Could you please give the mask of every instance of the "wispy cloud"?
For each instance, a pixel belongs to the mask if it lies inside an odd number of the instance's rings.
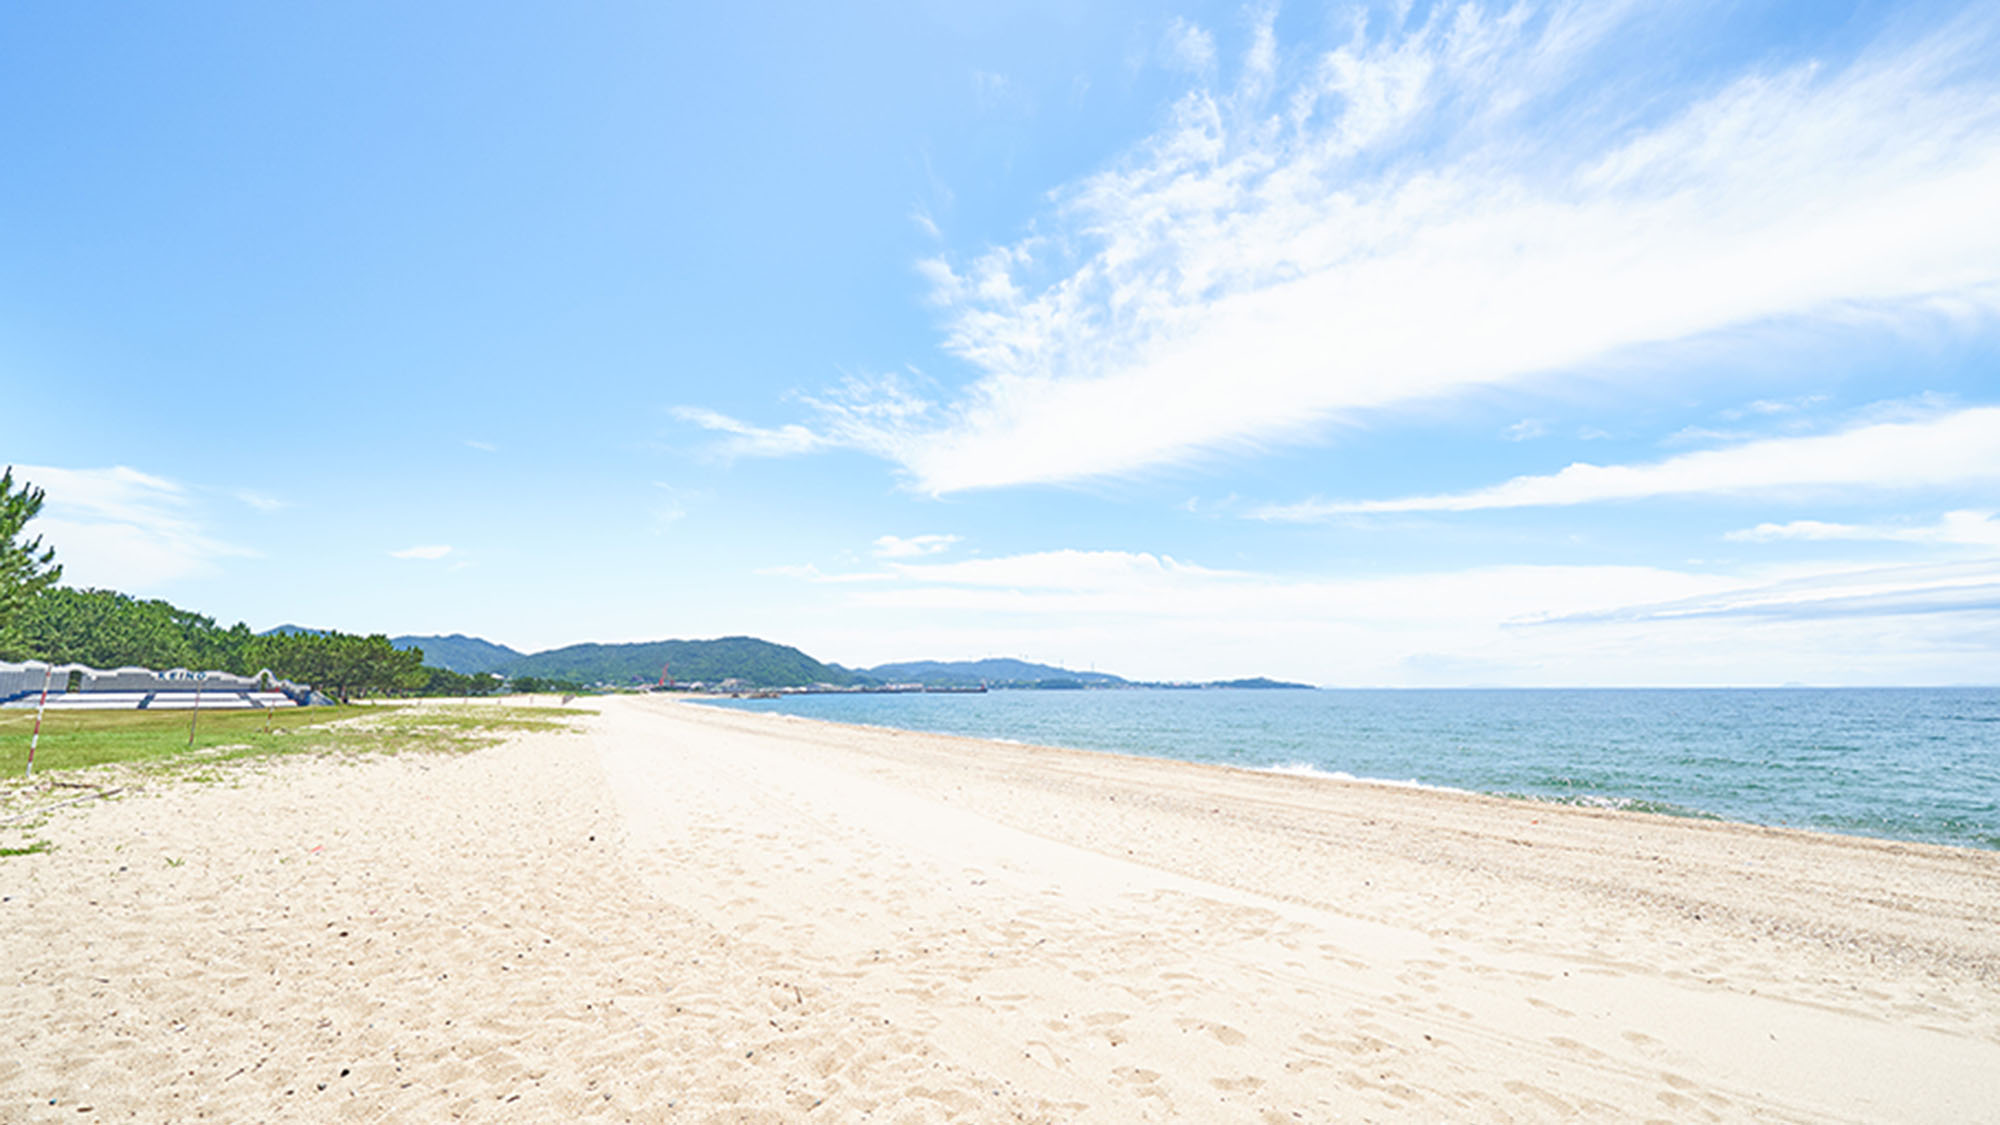
[[[1810,395],[1788,400],[1759,399],[1721,412],[1723,418],[1733,420],[1749,417],[1781,415],[1797,412],[1825,402],[1827,395]]]
[[[23,465],[15,467],[15,480],[31,482],[47,494],[44,510],[31,527],[56,551],[67,585],[104,586],[143,593],[170,581],[214,572],[216,561],[229,556],[251,556],[256,552],[214,539],[195,516],[188,489],[174,481],[127,467],[76,469]]]
[[[1502,436],[1508,441],[1519,442],[1537,439],[1547,434],[1548,430],[1547,425],[1539,419],[1525,418],[1507,427]]]
[[[1054,590],[1069,592],[1129,592],[1197,582],[1226,581],[1250,576],[1177,561],[1170,557],[1141,552],[1062,550],[934,564],[904,564],[894,568],[899,575],[916,583],[977,589]]]
[[[691,506],[707,499],[707,494],[701,490],[691,489],[664,481],[654,481],[655,497],[651,509],[655,530],[668,528],[686,517]]]
[[[1007,110],[1017,112],[1025,111],[1032,108],[1032,103],[1024,90],[1005,74],[980,70],[974,70],[970,76],[976,105],[983,111]]]
[[[1178,100],[1165,127],[1104,172],[1064,188],[1022,240],[924,264],[944,320],[944,344],[977,378],[924,417],[856,418],[851,410],[787,439],[760,432],[745,448],[781,453],[846,443],[896,461],[916,488],[932,493],[1119,474],[1316,435],[1324,425],[1383,407],[1512,384],[1556,372],[1614,374],[1607,356],[1791,318],[1887,326],[1941,309],[1988,323],[2000,309],[2000,226],[1990,214],[2000,190],[2000,84],[1994,16],[1976,7],[1919,41],[1885,44],[1848,58],[1765,65],[1679,87],[1594,81],[1610,64],[1598,48],[1621,40],[1653,6],[1578,2],[1419,6],[1406,18],[1357,19],[1349,41],[1281,70],[1268,23],[1259,28],[1226,85],[1205,81]],[[1204,32],[1179,28],[1180,55],[1200,58]]]
[[[1492,567],[1460,572],[1341,578],[1291,577],[1212,567],[1147,552],[1066,549],[950,563],[894,565],[897,584],[855,594],[865,604],[886,607],[1002,611],[1059,617],[1066,614],[1116,614],[1172,620],[1243,615],[1244,620],[1329,623],[1443,621],[1465,615],[1487,621],[1525,619],[1558,605],[1573,610],[1617,607],[1671,590],[1680,595],[1728,587],[1729,581],[1633,567]]]
[[[497,452],[498,446],[492,443],[484,441],[472,439],[466,439],[463,444],[468,447],[483,452],[492,453]]]
[[[1550,614],[1532,623],[1655,622],[1701,618],[1744,618],[1822,620],[1833,618],[1976,613],[1987,614],[2000,610],[2000,559],[1991,558],[1970,562],[1836,571],[1743,587],[1686,599],[1575,614]]]
[[[717,452],[728,457],[741,456],[768,457],[800,455],[839,444],[799,424],[789,424],[776,428],[759,427],[710,409],[688,406],[678,406],[671,409],[674,416],[704,429],[728,435],[717,447]]]
[[[1199,77],[1206,77],[1212,72],[1216,61],[1216,47],[1212,33],[1184,18],[1176,17],[1168,26],[1164,43],[1167,59],[1171,64]]]
[[[447,545],[420,545],[389,552],[391,557],[402,559],[437,560],[449,555],[453,549]]]
[[[1456,493],[1374,500],[1314,500],[1259,509],[1252,515],[1266,520],[1307,521],[1348,514],[1457,511],[1564,505],[1694,494],[1721,495],[1833,487],[1890,489],[2000,481],[2000,408],[1981,406],[1921,421],[1880,423],[1819,436],[1774,438],[1682,455],[1648,464],[1605,466],[1577,462],[1554,474],[1518,477],[1498,485]]]
[[[1996,521],[1992,511],[1958,510],[1945,513],[1937,523],[1925,525],[1891,524],[1860,525],[1806,520],[1777,523],[1769,522],[1727,533],[1725,538],[1735,541],[1876,541],[1944,545],[1968,545],[2000,548],[2000,521]]]
[[[947,534],[926,534],[906,538],[885,534],[874,541],[874,553],[878,558],[893,559],[931,555],[943,552],[959,541],[959,536]]]
[[[782,564],[758,568],[753,572],[762,576],[793,578],[810,581],[822,578],[822,573],[816,565],[809,563],[805,564]]]
[[[844,572],[828,573],[811,563],[768,566],[756,569],[754,573],[762,576],[792,578],[816,583],[839,584],[890,581],[898,576],[889,571],[865,572]]]
[[[1962,636],[1987,633],[2000,618],[2000,561],[1871,569],[1829,563],[1728,574],[1655,567],[1586,565],[1494,565],[1415,573],[1302,576],[1216,568],[1152,553],[1109,550],[1054,550],[963,562],[891,564],[885,571],[839,576],[799,567],[789,575],[817,582],[854,581],[845,601],[868,616],[874,645],[904,629],[931,646],[954,642],[968,654],[1012,642],[1025,652],[1088,651],[1103,666],[1140,676],[1208,676],[1224,665],[1322,683],[1766,683],[1789,680],[1837,683],[1929,682],[1989,678],[2000,673],[1987,645],[1968,654]]]
[[[280,498],[251,489],[237,489],[232,494],[238,501],[259,512],[272,512],[281,510],[291,506],[288,502]]]

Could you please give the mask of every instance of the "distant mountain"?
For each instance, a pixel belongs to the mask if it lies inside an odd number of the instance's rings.
[[[292,624],[280,624],[257,635],[263,636],[286,635],[324,635],[330,632],[329,630],[299,626]]]
[[[1086,672],[1010,658],[992,658],[969,661],[903,661],[857,670],[821,662],[795,648],[745,636],[703,640],[672,640],[619,644],[580,644],[528,654],[474,636],[456,635],[399,635],[391,640],[400,649],[421,648],[427,665],[467,675],[486,674],[618,685],[655,683],[665,665],[675,683],[739,681],[745,686],[761,688],[916,683],[937,687],[986,685],[991,687],[1041,690],[1137,687],[1178,688],[1310,689],[1311,685],[1256,678],[1198,683],[1142,683],[1106,673]],[[286,624],[269,632],[317,633],[321,631]]]
[[[1083,672],[1014,659],[992,658],[974,661],[908,661],[878,665],[861,671],[862,676],[888,683],[919,683],[931,686],[951,686],[981,684],[997,688],[1063,689],[1137,687],[1184,689],[1207,689],[1212,688],[1313,690],[1313,685],[1275,680],[1264,677],[1200,682],[1134,682],[1109,673]]]
[[[857,682],[855,673],[835,665],[823,664],[797,649],[745,636],[705,640],[676,640],[623,644],[580,644],[520,657],[494,669],[510,676],[528,675],[587,683],[654,683],[665,665],[676,683],[713,683],[733,678],[755,687],[791,687],[825,683],[845,686]]]
[[[970,685],[983,683],[990,686],[1051,687],[1083,686],[1100,687],[1125,685],[1127,681],[1115,675],[1092,672],[1081,672],[1014,659],[991,658],[973,661],[913,661],[885,664],[862,670],[865,676],[888,683],[921,683],[929,685]]]
[[[521,658],[523,654],[507,646],[460,634],[445,635],[405,635],[392,638],[392,644],[399,649],[419,648],[424,652],[424,664],[466,675],[476,675],[500,670],[504,665]]]
[[[1267,690],[1317,690],[1314,685],[1309,684],[1276,680],[1264,677],[1205,682],[1196,686],[1206,688],[1250,689]]]

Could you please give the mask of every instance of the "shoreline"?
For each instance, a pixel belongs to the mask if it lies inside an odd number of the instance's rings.
[[[1531,794],[1495,792],[1415,780],[1364,776],[1325,770],[1307,763],[1254,766],[1189,759],[1123,749],[1097,748],[1025,741],[1020,739],[870,723],[795,714],[776,709],[740,707],[713,699],[669,697],[672,702],[739,714],[772,716],[864,732],[914,735],[1079,754],[1100,755],[1136,762],[1166,762],[1210,769],[1472,797],[1515,803],[1535,809],[1563,809],[1656,818],[1674,823],[1723,825],[1810,837],[1952,850],[2000,857],[2000,843],[1990,847],[1745,820],[1691,808],[1682,813],[1617,806],[1618,801],[1674,805],[1646,797],[1586,795],[1573,801]],[[1335,690],[1477,691],[1482,690],[1595,690],[1599,689],[1315,689]],[[1773,689],[1616,689],[1600,690],[1779,690]],[[1798,688],[1785,690],[1850,690]]]
[[[167,1120],[807,1120],[1120,1122],[1155,1120],[1991,1120],[2000,1095],[2000,857],[1981,852],[881,729],[634,697],[597,700],[581,734],[530,734],[464,755],[280,760],[51,814],[52,853],[0,859],[0,1020],[22,1032],[0,1067],[0,1118]]]
[[[695,708],[722,750],[771,761],[757,783],[790,790],[781,807],[819,816],[814,782],[781,780],[802,769],[836,790],[857,774],[892,792],[905,817],[948,834],[955,821],[927,819],[940,808],[1021,841],[1064,849],[1059,869],[1111,862],[1110,881],[1132,880],[1170,898],[1231,899],[1252,917],[1270,912],[1359,956],[1322,967],[1327,976],[1405,965],[1375,1001],[1420,1025],[1429,1001],[1475,1012],[1472,1033],[1510,1042],[1472,1068],[1528,1066],[1550,1040],[1574,1041],[1578,1054],[1637,1067],[1675,1058],[1683,1075],[1734,1073],[1740,1096],[1876,1098],[1840,1072],[1869,1058],[1927,1052],[1935,1064],[1963,1046],[1988,1061],[1945,1066],[1976,1119],[2000,1099],[2000,1028],[2000,856],[1968,849],[1274,774],[1179,760],[876,730],[726,708]],[[1857,1113],[1822,1098],[1808,1119],[1949,1119],[1935,1090],[1895,1107]],[[1203,979],[1230,978],[1201,948],[1231,927],[1212,921],[1185,931]],[[1768,1053],[1770,1043],[1804,1034],[1825,1038],[1815,1059]],[[1250,1020],[1266,1020],[1259,1006],[1215,996],[1216,984],[1196,992]],[[1806,1011],[1843,1014],[1815,1032],[1783,1024]],[[1657,1090],[1617,1115],[1640,1118],[1663,1107]],[[1554,1116],[1547,1107],[1481,1115],[1536,1120]],[[1233,986],[1248,989],[1274,966],[1259,961]],[[1727,1028],[1765,1028],[1780,1039],[1734,1039]],[[1431,1116],[1465,1116],[1475,1101],[1451,1110],[1423,1097]],[[1325,1016],[1324,996],[1295,1013],[1306,1022]],[[1127,925],[1156,933],[1161,919],[1143,911]],[[1639,1042],[1677,1045],[1656,1059]],[[1310,966],[1310,937],[1291,956]],[[1918,1083],[1926,1063],[1893,1080]],[[1580,1090],[1605,1076],[1572,1075]],[[1431,1093],[1456,1080],[1431,1076]],[[1487,1010],[1458,997],[1486,996]],[[1892,1041],[1868,1042],[1885,1026]]]
[[[961,749],[976,753],[981,747],[997,747],[1049,755],[1107,759],[1133,767],[1161,767],[1213,773],[1218,778],[1245,777],[1286,779],[1312,785],[1353,788],[1366,792],[1424,794],[1476,803],[1536,818],[1545,813],[1551,817],[1576,816],[1615,824],[1624,821],[1692,831],[1706,830],[1796,842],[1806,846],[1855,849],[1892,855],[1932,853],[1942,856],[1960,856],[1988,862],[2000,870],[2000,850],[1739,820],[1713,814],[1681,815],[1647,810],[1565,802],[1528,795],[1496,793],[1422,782],[1363,777],[1319,771],[1305,772],[1279,767],[1244,766],[1109,749],[1099,749],[870,724],[715,705],[703,700],[674,701],[727,714],[762,716],[868,735],[905,736],[961,744]]]

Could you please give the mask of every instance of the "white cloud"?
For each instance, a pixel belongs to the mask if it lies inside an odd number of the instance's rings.
[[[1658,16],[1653,5],[1578,3],[1432,6],[1419,21],[1358,20],[1353,38],[1279,82],[1269,25],[1260,28],[1232,87],[1199,86],[1176,104],[1165,127],[1107,171],[1067,187],[1021,241],[924,265],[945,321],[945,347],[977,372],[976,381],[923,418],[843,418],[830,439],[896,460],[916,487],[931,493],[1102,476],[1309,437],[1329,422],[1384,407],[1587,369],[1615,378],[1607,357],[1777,321],[1818,320],[1883,329],[1940,312],[1988,326],[2000,310],[2000,82],[1994,21],[1976,9],[1923,39],[1841,60],[1764,65],[1693,88],[1591,81],[1609,65],[1595,49],[1649,32],[1628,23]],[[803,436],[778,451],[816,447]]]
[[[470,439],[466,439],[463,444],[470,448],[483,452],[491,453],[496,452],[498,448],[495,444],[485,441]]]
[[[1057,590],[1072,592],[1131,592],[1194,581],[1226,580],[1245,576],[1179,562],[1170,557],[1118,551],[1063,550],[936,564],[899,564],[893,569],[904,578],[923,584],[961,587],[974,589]]]
[[[259,512],[271,512],[281,510],[290,506],[288,502],[268,494],[249,489],[238,489],[233,492],[234,497],[244,504]]]
[[[1828,618],[1977,613],[1990,615],[2000,610],[2000,559],[1990,558],[1969,562],[1823,571],[1763,584],[1754,584],[1677,600],[1580,613],[1551,613],[1541,623],[1568,623],[1607,621],[1654,622],[1700,618],[1763,618],[1823,620]]]
[[[1506,440],[1517,442],[1532,440],[1545,436],[1548,431],[1546,424],[1537,419],[1526,418],[1509,426],[1502,434]]]
[[[1793,413],[1826,402],[1827,395],[1811,395],[1789,400],[1776,400],[1764,399],[1756,400],[1739,407],[1722,411],[1721,416],[1726,419],[1735,420],[1753,416],[1769,416]]]
[[[391,557],[402,559],[436,560],[444,557],[451,553],[452,549],[449,545],[420,545],[389,552]]]
[[[811,581],[821,579],[822,573],[815,564],[784,564],[758,568],[753,572],[763,576],[797,578]]]
[[[1801,520],[1781,524],[1769,522],[1727,533],[1725,539],[1758,542],[1784,540],[1824,541],[1883,541],[1943,545],[1968,545],[2000,548],[2000,521],[1996,521],[1992,511],[1956,510],[1944,514],[1937,523],[1929,525],[1860,525]]]
[[[1177,67],[1198,76],[1204,76],[1213,70],[1216,59],[1216,50],[1213,36],[1202,28],[1183,18],[1176,17],[1169,25],[1165,37],[1166,54],[1168,61]]]
[[[1030,106],[1025,94],[1006,74],[975,70],[971,76],[975,102],[982,111],[991,111],[1003,109],[1023,109]]]
[[[1749,441],[1764,435],[1748,430],[1724,430],[1708,427],[1690,425],[1682,428],[1662,438],[1658,444],[1665,447],[1681,447],[1693,445]]]
[[[96,469],[74,469],[23,465],[15,466],[15,482],[29,481],[47,494],[43,511],[30,525],[30,534],[42,536],[45,546],[55,546],[65,585],[84,587],[100,586],[144,594],[175,580],[212,573],[219,558],[254,555],[253,551],[213,539],[192,514],[188,491],[179,483],[124,466]]]
[[[1256,673],[1330,684],[1514,683],[1523,684],[1960,682],[2000,677],[2000,655],[1962,638],[1987,635],[2000,620],[2000,563],[1861,569],[1833,563],[1722,574],[1637,566],[1489,566],[1425,573],[1333,576],[1293,576],[1212,568],[1145,552],[1060,550],[942,564],[898,564],[849,590],[843,607],[869,630],[844,642],[864,648],[855,657],[908,658],[909,653],[983,655],[1004,651],[1044,658],[1085,656],[1103,669],[1141,678],[1201,678]]]
[[[1766,491],[1831,488],[1894,489],[2000,481],[2000,408],[1981,406],[1921,421],[1878,423],[1820,436],[1772,438],[1725,448],[1685,454],[1649,464],[1609,466],[1575,463],[1555,474],[1519,477],[1495,486],[1458,493],[1376,500],[1307,502],[1266,507],[1254,513],[1259,519],[1305,521],[1345,514],[1457,511],[1567,505],[1690,494],[1746,494]]]
[[[889,572],[854,572],[830,574],[822,571],[812,563],[768,566],[756,569],[754,573],[764,576],[794,578],[816,583],[839,584],[873,582],[892,580],[898,576]]]
[[[960,541],[958,536],[947,534],[926,534],[906,538],[890,535],[883,535],[874,541],[874,554],[880,558],[907,558],[941,553]]]
[[[1251,619],[1344,623],[1424,620],[1443,623],[1464,617],[1506,621],[1544,612],[1549,606],[1606,608],[1656,596],[1664,589],[1683,594],[1719,588],[1730,583],[1638,567],[1496,567],[1445,574],[1419,574],[1336,579],[1294,578],[1208,567],[1146,552],[1059,550],[943,564],[906,564],[893,567],[903,584],[857,595],[869,604],[1045,613],[1117,613],[1169,619],[1242,613]]]
[[[694,505],[708,501],[709,497],[705,491],[683,487],[666,481],[654,481],[655,498],[650,508],[656,530],[662,530],[670,527],[685,518]]]
[[[671,411],[677,418],[705,429],[729,435],[717,448],[717,452],[729,457],[740,456],[776,457],[797,455],[821,450],[837,444],[801,425],[789,424],[774,429],[755,426],[710,409],[678,405]]]

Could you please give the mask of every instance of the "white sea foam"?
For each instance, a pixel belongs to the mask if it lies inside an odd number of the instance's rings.
[[[1271,773],[1293,776],[1321,778],[1386,787],[1460,793],[1471,791],[1447,786],[1442,786],[1424,783],[1414,779],[1402,779],[1358,777],[1344,771],[1327,770],[1305,762],[1296,761],[1256,767],[1247,767],[1254,772]]]

